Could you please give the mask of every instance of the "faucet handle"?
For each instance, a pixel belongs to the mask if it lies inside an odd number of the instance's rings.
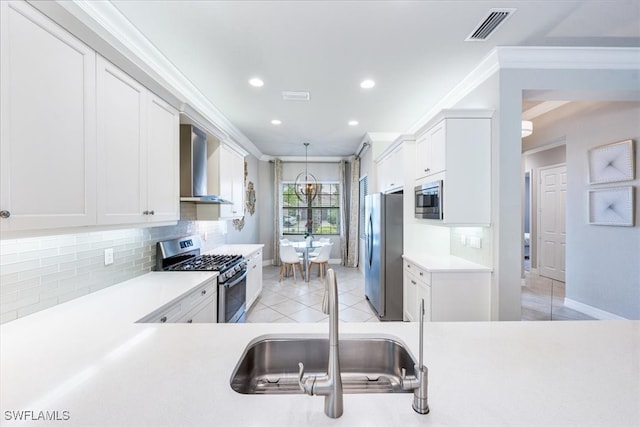
[[[298,382],[300,389],[304,392],[306,391],[304,385],[303,379],[304,373],[304,366],[302,362],[300,362],[298,363],[299,369],[298,378]]]
[[[313,395],[313,386],[315,377],[310,377],[304,378],[304,366],[302,362],[299,362],[298,365],[299,366],[298,381],[299,387],[304,394]],[[309,380],[312,382],[308,385]]]

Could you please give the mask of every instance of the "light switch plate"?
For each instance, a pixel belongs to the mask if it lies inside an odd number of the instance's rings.
[[[113,248],[106,248],[104,252],[104,263],[105,265],[109,265],[113,264],[114,260],[114,252]]]
[[[469,246],[472,248],[479,249],[482,247],[481,242],[481,238],[477,237],[470,236],[469,239]]]

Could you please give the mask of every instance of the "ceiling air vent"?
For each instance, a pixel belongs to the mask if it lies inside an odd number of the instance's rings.
[[[488,14],[470,34],[464,41],[484,41],[510,16],[517,10],[513,8],[501,8],[499,9],[490,9]]]
[[[283,100],[288,101],[309,101],[310,99],[310,93],[307,91],[283,91],[282,94]]]

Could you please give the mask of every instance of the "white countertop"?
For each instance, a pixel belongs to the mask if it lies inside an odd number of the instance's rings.
[[[264,247],[264,244],[230,244],[217,247],[209,251],[205,252],[206,254],[225,255],[241,255],[247,257],[251,255]]]
[[[406,253],[401,256],[406,260],[414,263],[426,270],[432,272],[492,272],[491,268],[452,255],[444,256],[437,256],[420,253]]]
[[[592,425],[613,426],[640,425],[640,321],[426,323],[425,328],[425,362],[429,369],[429,415],[420,415],[411,410],[412,394],[390,394],[344,395],[344,416],[334,421],[323,415],[323,397],[300,395],[244,395],[233,392],[228,384],[231,374],[248,341],[264,333],[328,333],[328,324],[140,324],[134,322],[177,293],[153,300],[152,294],[159,289],[179,287],[181,291],[212,274],[195,272],[168,273],[159,271],[2,325],[0,329],[1,370],[0,401],[3,425],[126,426],[232,426],[236,425],[273,426],[328,425],[355,426],[471,425]],[[418,356],[418,325],[414,323],[390,322],[382,323],[340,323],[340,333],[383,333],[397,335]],[[69,421],[20,423],[8,422],[6,411],[46,411],[68,411]]]

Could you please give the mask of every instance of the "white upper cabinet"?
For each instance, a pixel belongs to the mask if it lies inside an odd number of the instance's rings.
[[[420,179],[441,172],[445,170],[445,143],[446,139],[445,132],[445,123],[441,122],[423,134],[416,142],[416,179]]]
[[[118,224],[173,221],[179,219],[178,168],[179,119],[178,112],[118,68],[99,56],[97,65],[98,139],[98,224]]]
[[[146,208],[145,190],[147,185],[146,168],[147,90],[135,80],[99,56],[97,66],[97,96],[98,106],[97,110],[98,136],[98,224],[118,224],[143,222],[147,216],[142,215]]]
[[[0,6],[1,31],[0,46],[1,63],[0,80],[1,117],[0,126],[0,208],[3,212],[0,224],[4,230],[27,230],[92,225],[96,220],[95,187],[96,181],[95,74],[95,54],[91,49],[27,4],[1,1]]]
[[[224,204],[220,206],[220,218],[238,218],[244,216],[244,156],[234,150],[225,144],[221,144],[220,149],[220,166],[219,170],[220,188],[220,196],[225,199],[232,201],[232,205]]]
[[[179,191],[179,112],[156,95],[150,92],[148,106],[148,119],[149,129],[147,143],[147,205],[149,210],[154,212],[149,218],[157,222],[172,221],[178,220],[180,216]]]
[[[491,223],[491,111],[481,110],[446,110],[435,119],[435,123],[418,133],[416,148],[416,185],[434,181],[443,180],[443,220],[438,222],[450,225],[487,225]]]
[[[408,169],[405,166],[410,159],[410,150],[405,148],[409,140],[413,140],[413,137],[406,135],[402,135],[393,142],[381,155],[377,161],[377,175],[378,191],[383,192],[391,192],[402,189],[405,183],[405,176]]]

